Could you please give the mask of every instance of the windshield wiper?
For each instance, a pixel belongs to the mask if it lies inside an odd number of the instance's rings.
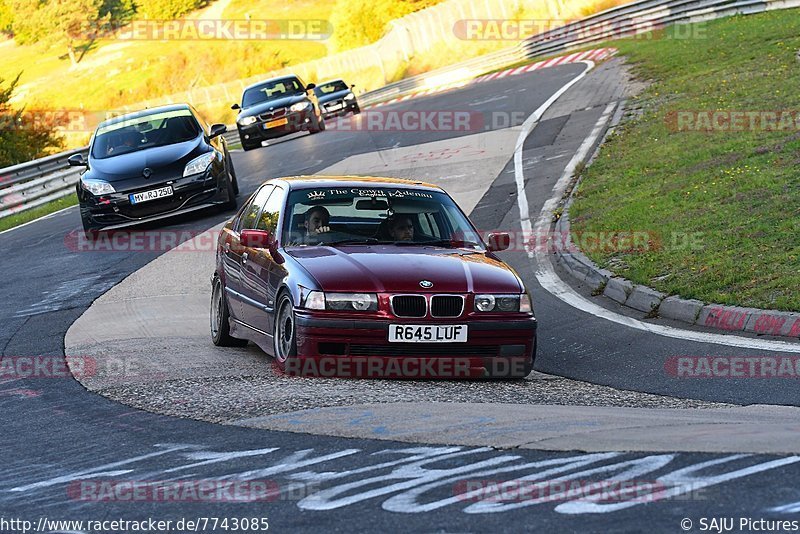
[[[451,248],[462,248],[472,246],[479,246],[479,243],[446,239],[439,239],[441,240],[418,241],[395,241],[390,243],[401,246],[437,246]]]
[[[387,243],[391,243],[386,241],[382,241],[375,238],[365,237],[361,238],[355,238],[339,240],[326,243],[319,243],[320,246],[327,246],[350,245],[366,244]]]

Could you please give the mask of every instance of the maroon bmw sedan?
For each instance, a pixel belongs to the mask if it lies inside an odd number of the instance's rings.
[[[211,334],[217,346],[242,346],[251,341],[273,356],[278,367],[285,372],[328,376],[439,377],[524,377],[531,372],[536,352],[536,326],[530,296],[518,275],[494,254],[510,245],[508,233],[490,233],[485,242],[451,197],[437,186],[420,182],[383,178],[311,176],[270,180],[261,186],[223,228],[218,239],[211,305]]]

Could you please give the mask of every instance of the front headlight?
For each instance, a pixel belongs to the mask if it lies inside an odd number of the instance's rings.
[[[255,123],[257,119],[256,118],[255,116],[250,116],[248,117],[244,117],[240,119],[239,119],[238,123],[242,126],[247,126]]]
[[[530,300],[527,294],[498,295],[486,294],[475,296],[474,310],[480,312],[530,312],[531,309]]]
[[[183,173],[183,177],[189,176],[202,173],[206,171],[216,157],[216,152],[212,151],[202,155],[190,161],[186,166]]]
[[[311,291],[305,298],[303,305],[306,309],[319,310],[325,310],[325,295],[320,291]]]
[[[352,93],[348,93],[344,98],[344,100],[351,100],[355,99],[355,95]]]
[[[320,291],[311,291],[305,298],[303,305],[304,308],[314,310],[351,311],[377,311],[378,307],[377,302],[377,295],[369,293],[324,293]]]
[[[87,179],[81,178],[81,184],[84,189],[92,194],[97,196],[107,194],[114,193],[115,190],[111,184],[107,182],[100,180]]]
[[[326,309],[340,311],[377,311],[377,294],[361,293],[325,293]]]
[[[294,104],[290,106],[290,110],[294,112],[301,111],[306,109],[311,106],[311,102],[307,100],[305,100]]]

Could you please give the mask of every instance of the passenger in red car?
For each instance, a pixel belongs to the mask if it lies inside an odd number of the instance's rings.
[[[406,215],[396,215],[387,220],[389,233],[393,241],[414,241],[414,227],[411,218]]]

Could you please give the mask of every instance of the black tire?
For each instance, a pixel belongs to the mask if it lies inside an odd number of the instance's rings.
[[[232,177],[233,181],[234,192],[238,197],[239,193],[238,178],[237,178],[230,154],[231,153],[227,153],[227,163],[229,171],[229,175]]]
[[[359,105],[357,104],[353,107],[352,111],[353,115],[357,115],[361,113],[361,110]]]
[[[238,206],[237,201],[234,180],[228,172],[227,181],[227,187],[228,201],[227,201],[221,205],[221,211],[236,210]]]
[[[312,115],[311,126],[309,127],[309,131],[311,134],[315,134],[325,130],[326,129],[324,118],[320,115],[321,116]]]
[[[98,232],[98,228],[92,224],[88,217],[87,217],[83,211],[81,211],[81,220],[84,233],[86,238],[92,240],[96,237]]]
[[[215,277],[213,284],[210,312],[210,322],[212,342],[217,346],[232,347],[243,347],[247,345],[248,341],[243,339],[235,338],[230,335],[230,317],[227,302],[224,293],[224,288],[219,277]]]
[[[283,292],[278,299],[275,316],[275,324],[273,332],[273,339],[274,359],[277,366],[283,372],[287,371],[287,362],[297,357],[296,324],[292,300],[290,296],[287,292]],[[290,371],[293,366],[289,365]]]

